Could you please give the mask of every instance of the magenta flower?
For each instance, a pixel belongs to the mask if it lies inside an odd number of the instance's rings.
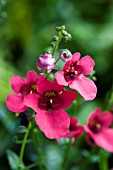
[[[23,101],[25,96],[29,94],[36,93],[37,93],[37,82],[43,79],[45,79],[45,76],[38,76],[36,72],[34,71],[29,71],[26,75],[26,82],[22,77],[18,76],[13,76],[10,80],[11,87],[15,94],[9,94],[7,97],[6,101],[6,105],[9,110],[13,112],[19,112],[17,113],[25,111],[28,107],[25,105],[24,105]]]
[[[70,118],[70,123],[69,130],[64,137],[67,138],[75,138],[75,139],[81,136],[83,132],[84,128],[82,126],[78,125],[77,126],[78,120],[77,118]]]
[[[84,129],[83,126],[81,126],[77,125],[78,121],[78,119],[76,118],[70,118],[70,124],[68,132],[62,137],[65,138],[72,138],[73,140],[72,141],[72,145],[74,145],[76,141],[76,139],[80,137],[82,134]],[[59,143],[60,139],[61,138],[57,139],[57,142],[59,145],[60,141]]]
[[[38,90],[38,94],[27,95],[24,100],[24,104],[33,109],[34,109],[37,114],[36,113],[35,119],[36,123],[46,136],[47,137],[51,139],[61,137],[65,135],[69,128],[70,122],[70,118],[67,113],[62,109],[64,109],[70,106],[70,105],[76,98],[77,97],[75,92],[69,91],[64,89],[64,86],[59,85],[56,81],[52,82],[48,80],[42,80],[40,84],[40,81],[37,85]]]
[[[43,55],[39,57],[38,62],[37,60],[36,65],[38,69],[40,72],[47,71],[49,74],[51,72],[55,65],[55,58],[51,55],[53,54],[47,53],[43,54]]]
[[[80,56],[80,54],[79,52],[75,52],[77,53],[73,54],[72,59],[70,60],[64,65],[63,70],[61,70],[55,73],[55,77],[58,83],[58,84],[67,86],[68,84],[69,86],[69,87],[76,90],[83,96],[85,100],[91,100],[95,98],[97,91],[97,90],[96,86],[93,81],[88,78],[87,78],[83,75],[88,75],[92,72],[94,65],[95,64],[93,59],[89,56],[86,56],[82,58],[79,60]]]
[[[109,112],[108,111],[101,113],[101,109],[99,108],[97,108],[90,116],[88,120],[88,122],[86,126],[84,128],[87,134],[87,140],[90,145],[94,144],[92,142],[96,143],[99,147],[101,147],[110,152],[113,152],[113,129],[109,127],[112,125],[113,121],[113,115]]]

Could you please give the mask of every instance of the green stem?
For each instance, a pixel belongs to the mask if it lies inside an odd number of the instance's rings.
[[[60,57],[58,57],[58,60],[57,58],[56,63],[59,61]]]
[[[32,135],[32,142],[37,153],[38,153],[40,160],[40,166],[41,170],[47,170],[43,157],[43,155],[39,147],[38,148],[39,142],[39,140],[36,141],[36,139],[37,135],[38,135],[36,130],[34,128]]]
[[[106,151],[102,150],[101,149],[99,156],[100,156],[99,163],[99,169],[102,170],[109,170],[108,161],[107,154],[106,156]]]
[[[32,126],[30,121],[29,123],[28,128],[28,129],[23,139],[23,140],[20,152],[19,161],[19,169],[21,170],[22,169],[23,159],[24,152],[27,138],[29,134],[29,132]]]
[[[36,166],[40,163],[39,162],[35,162],[35,163],[29,165],[24,168],[23,170],[27,170]]]
[[[53,57],[55,53],[58,47],[58,46],[60,43],[63,37],[60,31],[58,37],[59,37],[58,40],[54,46],[52,54]]]

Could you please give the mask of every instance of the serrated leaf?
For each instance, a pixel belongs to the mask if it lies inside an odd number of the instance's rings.
[[[18,168],[19,162],[19,158],[17,154],[13,151],[8,149],[6,152],[8,160],[11,170],[17,170]]]
[[[16,131],[18,133],[26,133],[28,131],[27,127],[23,126],[19,126]]]

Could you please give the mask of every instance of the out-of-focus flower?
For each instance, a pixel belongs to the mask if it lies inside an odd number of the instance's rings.
[[[55,65],[55,58],[51,55],[53,54],[47,53],[46,53],[41,56],[39,58],[36,63],[37,68],[40,72],[47,71],[47,73],[50,73],[54,67]]]
[[[101,147],[110,152],[113,152],[113,129],[109,127],[112,125],[113,121],[113,115],[109,112],[108,111],[101,113],[101,110],[102,109],[98,108],[89,116],[87,125],[85,127],[84,125],[84,130],[85,130],[88,136],[87,137],[87,141],[91,146],[94,143]]]
[[[62,137],[65,138],[72,138],[73,140],[72,139],[72,144],[75,144],[77,138],[79,138],[82,134],[84,130],[83,126],[77,125],[78,121],[78,119],[76,118],[70,118],[70,124],[68,132],[65,134],[66,135]],[[60,142],[60,137],[58,140],[57,138],[57,143],[60,143],[59,140]]]
[[[58,54],[62,61],[66,62],[70,60],[72,57],[72,56],[71,52],[67,49],[63,49],[58,53],[60,54]]]
[[[37,85],[38,81],[42,81],[40,80],[45,79],[45,76],[38,76],[36,72],[32,70],[33,71],[28,71],[28,73],[26,75],[26,79],[25,81],[22,77],[18,76],[13,76],[10,80],[11,87],[14,92],[14,94],[9,94],[7,97],[6,101],[6,105],[9,110],[13,112],[19,112],[17,113],[25,111],[28,107],[25,105],[24,105],[23,101],[25,96],[29,94],[36,93],[37,93]]]
[[[63,70],[61,70],[55,73],[55,77],[58,83],[58,84],[67,86],[68,84],[69,86],[69,87],[76,90],[83,96],[85,100],[93,100],[95,98],[97,91],[96,85],[95,85],[93,81],[88,78],[87,78],[83,75],[88,75],[92,72],[94,65],[95,64],[93,59],[89,56],[86,56],[80,59],[80,54],[79,52],[75,52],[77,53],[73,54],[72,59],[70,60],[64,65]]]
[[[59,85],[56,81],[52,82],[48,80],[43,80],[37,84],[38,92],[38,94],[27,95],[24,100],[24,104],[33,109],[37,113],[35,117],[35,120],[40,129],[43,131],[46,136],[47,137],[51,139],[56,138],[54,139],[61,137],[65,135],[69,128],[70,122],[70,118],[66,112],[62,109],[68,108],[71,104],[76,98],[77,97],[75,92],[74,92],[67,90],[64,89],[64,86]]]

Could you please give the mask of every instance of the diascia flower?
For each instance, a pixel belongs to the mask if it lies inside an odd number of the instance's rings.
[[[64,137],[67,138],[75,138],[75,139],[81,136],[83,132],[83,130],[84,130],[82,126],[78,125],[77,126],[78,120],[77,118],[70,118],[70,125],[69,130]]]
[[[73,146],[75,143],[77,138],[79,138],[82,134],[84,130],[83,126],[77,125],[78,123],[78,119],[73,117],[74,118],[70,118],[70,124],[68,132],[65,134],[66,135],[62,137],[65,138],[72,138],[73,139],[72,142]],[[58,138],[57,142],[60,143],[59,141],[61,140],[59,139]]]
[[[36,72],[32,70],[33,71],[28,71],[28,73],[26,75],[26,79],[25,81],[22,77],[18,76],[13,76],[10,80],[11,87],[14,92],[14,94],[9,94],[7,97],[6,101],[6,105],[9,110],[13,112],[19,112],[17,113],[25,111],[28,107],[25,105],[24,105],[23,101],[25,96],[29,94],[36,93],[37,93],[37,82],[43,79],[45,79],[45,76],[38,76]]]
[[[90,145],[94,143],[91,142],[93,142],[97,144],[99,146],[110,152],[113,152],[113,129],[109,127],[112,125],[113,121],[113,116],[110,112],[106,111],[102,113],[101,114],[101,110],[102,109],[98,108],[89,116],[87,125],[84,128],[87,134],[87,141]]]
[[[44,133],[48,138],[52,139],[61,137],[65,135],[69,128],[70,122],[70,118],[67,113],[62,109],[64,109],[70,106],[70,105],[76,98],[77,97],[75,92],[69,91],[64,89],[64,86],[59,85],[56,81],[52,82],[48,80],[43,80],[37,84],[38,92],[38,94],[27,95],[24,100],[24,104],[33,109],[34,109],[37,114],[36,113],[35,119],[36,123],[39,127]]]
[[[92,72],[94,65],[95,64],[93,59],[89,56],[82,57],[80,60],[80,54],[79,52],[75,52],[77,53],[73,54],[72,59],[70,60],[64,65],[63,70],[61,70],[55,73],[55,77],[58,83],[58,84],[67,86],[67,85],[71,88],[78,91],[85,100],[93,100],[95,98],[97,91],[96,85],[95,85],[93,81],[88,78],[87,78],[83,75],[88,75]]]

